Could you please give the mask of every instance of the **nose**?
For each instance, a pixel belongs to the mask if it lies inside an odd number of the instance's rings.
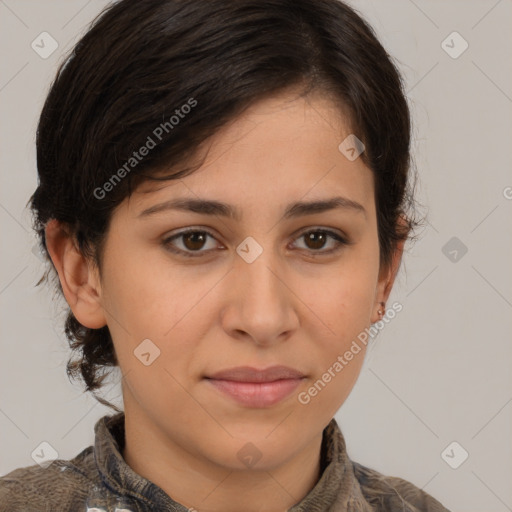
[[[293,292],[293,284],[290,272],[286,272],[272,250],[264,250],[252,261],[241,256],[234,259],[234,267],[229,274],[228,278],[229,300],[222,319],[225,330],[233,337],[250,340],[254,343],[261,346],[269,346],[281,342],[289,337],[297,328],[299,324],[297,309],[300,302]]]

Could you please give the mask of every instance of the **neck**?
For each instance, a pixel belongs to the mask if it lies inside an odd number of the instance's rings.
[[[249,512],[282,512],[303,499],[316,484],[320,476],[320,454],[322,439],[322,434],[313,439],[303,450],[297,453],[284,464],[269,471],[248,469],[244,470],[236,470],[218,465],[213,461],[198,456],[187,451],[163,433],[143,415],[131,414],[125,411],[125,444],[123,455],[126,462],[136,473],[157,485],[173,500],[193,510],[204,512],[238,512],[242,510]]]

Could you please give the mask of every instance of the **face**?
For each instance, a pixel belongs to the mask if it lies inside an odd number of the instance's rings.
[[[352,390],[364,361],[365,345],[359,342],[357,352],[353,341],[378,318],[379,301],[386,300],[390,284],[389,274],[379,273],[379,251],[373,177],[361,158],[351,161],[337,147],[351,132],[337,107],[320,94],[306,98],[285,94],[257,103],[212,138],[208,156],[199,170],[179,180],[144,184],[113,213],[105,248],[101,282],[96,283],[99,307],[95,314],[75,311],[84,324],[108,325],[122,372],[125,413],[188,452],[228,468],[244,468],[240,452],[251,441],[260,457],[258,468],[271,469],[291,458],[321,433]],[[302,378],[286,379],[284,374],[272,384],[236,383],[208,378],[221,371],[241,367],[264,369],[281,364],[301,374]],[[155,206],[180,199],[224,202],[236,215],[225,215],[227,208],[204,211]],[[291,207],[296,203],[327,201],[342,198],[328,208]]]

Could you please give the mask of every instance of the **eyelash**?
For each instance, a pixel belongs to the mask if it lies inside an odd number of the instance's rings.
[[[197,233],[206,234],[215,239],[215,236],[207,230],[193,228],[182,231],[164,239],[162,243],[167,251],[187,257],[200,257],[204,254],[210,252],[210,250],[205,251],[201,250],[195,251],[184,251],[180,249],[177,249],[170,244],[175,239],[191,233]],[[327,255],[337,252],[347,245],[352,244],[348,240],[337,233],[328,229],[322,228],[323,229],[318,228],[302,232],[297,238],[298,239],[310,233],[322,233],[326,234],[335,240],[337,243],[335,248],[326,251],[318,250],[310,250],[313,256],[313,257]]]

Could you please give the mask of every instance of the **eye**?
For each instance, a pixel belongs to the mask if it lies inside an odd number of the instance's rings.
[[[348,240],[339,234],[333,231],[325,229],[318,228],[301,233],[297,239],[304,239],[306,245],[305,249],[315,253],[319,253],[319,255],[330,254],[339,250],[343,245],[349,245]],[[333,241],[329,250],[318,251],[327,244],[326,243],[329,238]]]
[[[197,257],[214,250],[215,247],[203,251],[208,237],[215,240],[215,236],[208,231],[191,228],[164,239],[162,243],[168,251],[187,257]],[[339,250],[342,246],[351,244],[348,240],[339,234],[331,230],[318,228],[304,232],[298,236],[297,240],[304,239],[306,244],[305,250],[312,252],[314,256],[319,255],[330,254]],[[319,251],[330,238],[332,241],[331,248],[327,250]],[[174,240],[180,240],[180,244],[175,244]],[[181,248],[175,246],[181,244]]]
[[[203,253],[211,251],[200,251],[199,249],[203,248],[207,239],[215,237],[209,232],[204,230],[192,229],[188,229],[165,239],[163,242],[164,247],[169,251],[188,257],[194,257],[199,256]],[[171,243],[176,239],[181,239],[183,240],[181,244],[184,248],[177,248]],[[194,252],[200,254],[193,254]]]

